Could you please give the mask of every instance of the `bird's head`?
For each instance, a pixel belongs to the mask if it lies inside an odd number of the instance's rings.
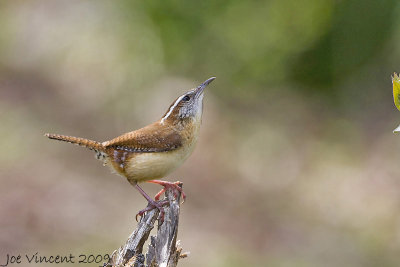
[[[191,119],[197,120],[201,120],[203,103],[204,90],[207,86],[210,83],[216,78],[214,77],[208,79],[196,88],[193,89],[185,93],[179,97],[172,103],[167,111],[161,119],[161,123],[170,122],[180,122],[187,121]]]

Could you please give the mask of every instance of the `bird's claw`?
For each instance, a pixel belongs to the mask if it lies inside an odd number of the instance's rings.
[[[155,196],[155,200],[158,201],[163,193],[165,192],[168,187],[173,187],[171,188],[175,189],[173,192],[175,198],[178,198],[178,192],[182,193],[181,194],[182,200],[181,204],[183,204],[184,203],[186,199],[186,195],[183,191],[181,187],[182,186],[182,182],[178,181],[173,183],[161,181],[154,182],[152,181],[148,181],[151,182],[156,183],[161,185],[165,187],[159,191]]]
[[[159,226],[163,224],[165,212],[163,206],[164,206],[170,203],[166,200],[162,200],[164,201],[158,201],[148,202],[148,203],[147,207],[141,210],[136,214],[135,218],[138,223],[138,216],[143,217],[143,215],[147,212],[157,208],[159,210],[159,214],[158,218],[159,222]]]

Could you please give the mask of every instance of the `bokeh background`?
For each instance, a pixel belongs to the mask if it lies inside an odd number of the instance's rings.
[[[391,89],[391,74],[400,69],[400,3],[395,0],[275,0],[253,1],[226,0],[214,1],[81,1],[17,1],[0,2],[0,264],[4,264],[6,254],[73,255],[110,253],[124,242],[135,226],[135,213],[146,205],[145,201],[126,180],[113,174],[95,159],[91,151],[46,139],[42,134],[49,132],[85,137],[102,141],[143,126],[158,119],[178,95],[212,76],[218,77],[206,91],[202,131],[197,148],[188,161],[167,179],[183,181],[188,198],[182,208],[179,236],[184,251],[191,251],[190,256],[180,262],[180,266],[399,266],[400,255],[400,137],[391,132],[400,122],[400,114],[393,105]],[[145,184],[144,189],[154,195],[160,187]]]

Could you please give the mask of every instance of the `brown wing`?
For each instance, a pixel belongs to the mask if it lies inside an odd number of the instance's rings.
[[[102,143],[107,148],[112,148],[129,152],[164,152],[173,150],[179,148],[182,144],[182,138],[180,134],[171,127],[160,124],[157,122],[152,124],[138,130],[124,134],[109,141]]]

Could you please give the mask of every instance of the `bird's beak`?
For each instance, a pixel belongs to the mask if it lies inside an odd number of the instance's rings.
[[[215,80],[216,77],[212,77],[208,79],[207,80],[197,87],[196,91],[196,95],[200,95],[208,85],[209,84],[214,80]]]

